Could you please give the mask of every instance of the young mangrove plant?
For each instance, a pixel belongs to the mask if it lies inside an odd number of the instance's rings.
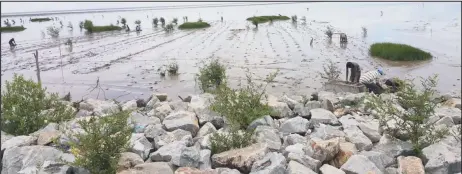
[[[319,72],[320,77],[327,80],[328,81],[338,80],[341,74],[340,68],[337,66],[333,60],[329,59],[327,63],[324,64],[323,68],[323,72]]]
[[[47,32],[50,36],[54,38],[58,37],[60,32],[60,28],[54,26],[50,26],[48,27],[47,28]]]
[[[173,22],[176,26],[178,23],[178,19],[177,18],[173,18],[172,24]]]
[[[157,17],[153,19],[153,25],[156,26],[158,25],[159,19]]]
[[[166,25],[165,24],[165,20],[162,16],[160,19],[160,21],[162,26]]]
[[[297,17],[298,16],[294,15],[292,17],[291,15],[292,22],[295,23],[297,22]]]
[[[125,18],[122,18],[120,22],[123,26],[124,27],[126,27],[127,21]]]

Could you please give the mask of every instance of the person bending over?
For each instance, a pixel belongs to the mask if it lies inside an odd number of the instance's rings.
[[[361,76],[359,80],[360,83],[365,85],[369,92],[373,92],[375,94],[380,94],[384,92],[384,88],[380,84],[380,77],[384,75],[384,73],[381,69],[377,69],[379,70],[370,71]]]
[[[9,44],[11,48],[12,47],[16,46],[16,42],[15,42],[14,38],[13,38],[9,40]]]
[[[360,68],[358,64],[354,62],[347,62],[346,67],[346,80],[353,83],[359,83],[360,78],[361,74],[361,72]],[[351,73],[350,75],[350,77],[348,80],[349,68]]]

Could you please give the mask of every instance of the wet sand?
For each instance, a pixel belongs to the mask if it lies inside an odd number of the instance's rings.
[[[35,80],[35,63],[32,53],[39,50],[42,83],[52,92],[66,93],[70,91],[75,101],[83,97],[96,97],[98,88],[88,95],[88,90],[94,87],[98,77],[106,98],[125,100],[136,98],[146,98],[153,92],[167,93],[171,96],[200,92],[195,83],[195,76],[202,61],[212,57],[218,57],[227,66],[228,82],[235,87],[245,79],[245,73],[248,68],[257,80],[263,79],[266,75],[279,69],[280,73],[274,85],[269,87],[268,91],[275,94],[285,93],[303,95],[319,90],[323,81],[318,74],[326,60],[332,59],[344,70],[346,61],[354,61],[360,64],[364,72],[380,67],[384,69],[388,77],[409,78],[439,74],[438,89],[442,92],[448,92],[461,87],[460,81],[461,61],[460,3],[425,3],[425,7],[418,3],[349,3],[306,3],[274,5],[158,10],[102,13],[55,15],[63,21],[64,26],[58,39],[52,39],[49,35],[42,36],[41,32],[54,23],[59,27],[59,22],[25,23],[26,30],[18,33],[1,33],[1,65],[2,81],[10,80],[14,73],[22,74]],[[430,61],[415,63],[396,63],[370,57],[368,53],[369,46],[376,42],[395,42],[413,45],[431,53],[435,58]],[[142,20],[141,26],[143,31],[127,33],[123,31],[97,33],[88,35],[78,29],[78,22],[88,18],[98,25],[115,24],[120,16],[126,18],[131,29],[135,28],[134,20]],[[152,18],[161,16],[170,21],[176,16],[182,24],[182,16],[188,16],[190,22],[200,18],[212,24],[210,28],[197,30],[176,30],[168,35],[159,27],[153,27]],[[260,24],[257,31],[245,18],[255,15],[297,15],[300,21],[295,25],[288,21]],[[160,77],[157,68],[174,61],[178,62],[180,74],[176,77]],[[348,34],[348,43],[346,47],[340,47],[338,35],[334,35],[331,43],[323,33],[328,25],[336,31]],[[9,49],[8,41],[13,36],[18,44],[14,51]],[[63,44],[69,37],[75,42],[71,48]],[[368,35],[363,37],[362,26],[368,28]],[[72,32],[66,27],[70,21],[74,27]],[[232,31],[232,29],[246,29],[247,24],[250,30]],[[300,20],[304,15],[307,20],[306,25]],[[312,37],[314,39],[313,46],[308,45]],[[19,18],[7,18],[15,19],[18,24]],[[221,16],[225,19],[219,22]],[[384,15],[380,16],[382,10]]]

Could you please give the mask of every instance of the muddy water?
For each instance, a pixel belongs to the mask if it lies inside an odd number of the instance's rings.
[[[53,25],[60,26],[58,21],[35,23],[24,22],[26,30],[20,33],[1,33],[1,61],[2,81],[10,80],[15,72],[35,79],[35,63],[32,53],[38,49],[39,53],[42,83],[51,91],[62,93],[71,92],[74,101],[85,97],[103,97],[121,100],[137,98],[146,98],[154,91],[167,93],[172,96],[199,92],[194,79],[201,62],[211,57],[218,57],[228,68],[227,73],[231,86],[237,86],[241,80],[245,80],[245,73],[248,69],[258,81],[263,79],[266,75],[279,69],[280,73],[273,85],[268,87],[268,91],[275,94],[308,94],[320,88],[323,81],[318,74],[326,60],[332,59],[344,70],[344,66],[347,61],[354,61],[360,64],[364,72],[380,67],[384,69],[388,77],[411,77],[439,74],[439,90],[445,93],[460,88],[461,56],[461,34],[460,3],[362,3],[337,3],[308,3],[250,6],[139,11],[80,14],[56,15],[64,24],[58,39],[51,38],[46,33],[46,27]],[[399,63],[385,61],[368,56],[368,47],[374,42],[395,42],[413,45],[433,54],[435,58],[431,61],[416,63]],[[115,24],[119,17],[125,17],[131,29],[135,28],[134,20],[141,20],[142,32],[107,32],[88,35],[77,27],[80,20],[90,19],[97,25]],[[198,30],[176,30],[172,33],[166,34],[161,27],[152,27],[152,18],[162,16],[169,22],[176,16],[182,24],[182,16],[188,16],[190,22],[201,18],[211,24],[210,28]],[[296,25],[289,21],[261,24],[257,30],[244,19],[254,15],[278,15],[297,15],[299,19],[306,16],[306,24],[299,20]],[[180,75],[174,77],[161,77],[157,71],[158,67],[173,62],[178,62]],[[328,25],[338,32],[347,33],[349,41],[346,47],[341,47],[336,34],[330,42],[323,33]],[[13,50],[9,49],[8,40],[13,37],[19,45]],[[72,48],[63,44],[70,37],[74,43]],[[363,36],[361,27],[366,27],[368,31],[367,37]],[[66,27],[70,21],[73,26],[73,31]],[[314,39],[313,46],[308,45],[312,37]],[[20,17],[10,18],[18,22]],[[231,31],[232,29],[247,29],[240,31]],[[100,85],[95,88],[98,77]],[[219,20],[222,15],[224,22]]]

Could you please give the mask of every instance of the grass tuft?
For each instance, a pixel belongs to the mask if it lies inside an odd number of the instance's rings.
[[[286,16],[255,16],[253,17],[247,18],[248,21],[252,21],[252,22],[254,21],[258,23],[264,23],[269,21],[280,20],[287,20],[292,19]]]
[[[428,60],[432,58],[431,54],[420,49],[407,45],[403,44],[389,43],[376,43],[371,45],[369,52],[371,56],[377,57],[389,60],[396,61],[411,61]]]
[[[17,32],[25,30],[25,29],[27,29],[22,26],[10,26],[8,27],[2,27],[0,28],[0,32]]]
[[[205,22],[186,22],[182,24],[177,28],[182,29],[190,29],[205,28],[210,27],[210,24],[209,24]]]
[[[29,20],[32,22],[43,22],[53,20],[50,18],[34,18]]]
[[[123,29],[121,27],[112,25],[112,24],[108,26],[94,26],[92,22],[93,21],[87,20],[86,19],[84,23],[84,27],[88,32],[92,33],[93,32],[99,32],[110,31],[119,30]]]

